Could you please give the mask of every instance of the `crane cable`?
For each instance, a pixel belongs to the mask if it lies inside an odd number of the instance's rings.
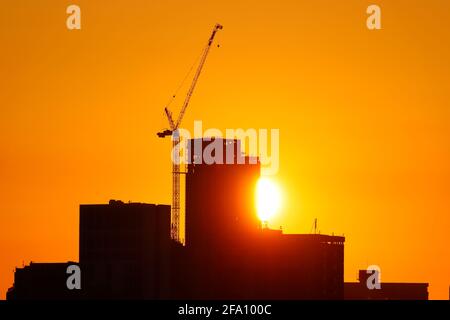
[[[195,60],[191,66],[189,70],[177,88],[172,96],[168,101],[166,105],[166,107],[169,107],[175,99],[177,96],[181,88],[185,83],[195,66],[196,66],[203,55],[205,51],[207,46],[205,46],[201,53]]]

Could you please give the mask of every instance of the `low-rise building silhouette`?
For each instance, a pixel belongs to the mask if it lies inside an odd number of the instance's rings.
[[[380,289],[372,288],[371,290],[367,284],[368,279],[372,274],[366,270],[359,270],[359,281],[355,283],[345,283],[344,286],[345,299],[348,300],[428,300],[428,283],[398,283],[380,282]]]
[[[124,203],[120,201],[111,200],[109,204],[85,205],[80,205],[80,222],[79,255],[80,263],[83,273],[82,281],[83,297],[90,299],[150,299],[169,298],[170,261],[169,257],[171,253],[170,224],[170,206],[139,203]]]
[[[7,300],[27,300],[31,299],[36,300],[55,300],[78,299],[80,296],[80,291],[76,290],[69,290],[66,283],[69,276],[67,272],[67,268],[72,265],[79,265],[75,262],[57,263],[37,263],[31,262],[30,265],[15,269],[14,278],[14,285],[8,291],[6,296]]]

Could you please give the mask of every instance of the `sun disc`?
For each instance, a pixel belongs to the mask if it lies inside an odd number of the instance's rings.
[[[281,197],[279,187],[273,180],[263,177],[258,180],[256,191],[256,203],[258,215],[261,221],[266,222],[276,214],[280,207],[281,201]]]

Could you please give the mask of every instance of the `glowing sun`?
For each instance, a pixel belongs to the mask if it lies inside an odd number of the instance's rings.
[[[261,221],[266,222],[276,214],[279,209],[281,205],[281,195],[280,190],[278,186],[274,181],[270,179],[265,177],[261,177],[258,181],[256,189],[256,200],[257,212],[259,217]]]

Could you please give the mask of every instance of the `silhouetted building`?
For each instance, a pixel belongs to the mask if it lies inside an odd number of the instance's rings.
[[[428,283],[392,283],[380,282],[382,288],[378,289],[368,289],[367,281],[371,274],[366,271],[368,270],[359,270],[359,282],[353,283],[344,283],[344,296],[346,300],[428,300]]]
[[[80,242],[79,253],[80,265],[83,271],[82,284],[86,298],[157,299],[169,297],[170,248],[171,244],[170,233],[170,206],[139,203],[126,203],[112,200],[106,205],[80,205]]]
[[[343,281],[344,273],[344,237],[316,234],[284,234],[280,231],[268,230],[262,230],[262,235],[258,242],[258,263],[255,268],[255,273],[259,279],[253,297],[260,299],[331,299],[336,300],[343,299],[344,293]]]
[[[242,298],[249,295],[243,288],[252,276],[250,273],[249,258],[252,254],[255,234],[261,229],[254,204],[256,184],[260,175],[260,165],[257,158],[244,157],[241,152],[240,142],[236,140],[228,140],[216,138],[206,139],[188,140],[188,155],[190,162],[187,168],[186,179],[186,229],[185,246],[180,254],[177,265],[181,266],[174,273],[174,282],[181,286],[175,298],[209,299],[222,298]],[[220,163],[212,163],[207,155],[214,157]]]
[[[67,280],[70,275],[66,272],[69,265],[79,265],[75,262],[59,263],[37,263],[31,262],[30,265],[20,268],[16,268],[14,275],[14,285],[7,291],[7,300],[27,300],[31,299],[54,300],[60,300],[79,299],[80,291],[75,289],[69,290],[67,286]]]
[[[255,203],[255,188],[260,175],[260,164],[257,158],[244,157],[241,153],[239,140],[210,139],[195,139],[188,141],[188,153],[190,160],[186,176],[186,245],[177,264],[181,266],[175,274],[174,282],[180,285],[177,298],[206,299],[343,299],[344,237],[316,235],[285,235],[280,231],[263,229],[257,215]],[[213,150],[212,155],[220,154],[221,163],[208,164],[201,157]]]
[[[212,138],[211,140],[203,139],[196,139],[188,140],[188,154],[190,158],[190,163],[187,168],[186,181],[186,247],[194,249],[203,247],[206,243],[216,248],[216,241],[220,241],[221,245],[226,240],[231,241],[240,235],[247,235],[258,230],[260,225],[255,206],[255,188],[260,175],[260,164],[257,158],[243,157],[241,149],[240,141]],[[206,154],[210,154],[223,162],[210,164],[206,158]]]

